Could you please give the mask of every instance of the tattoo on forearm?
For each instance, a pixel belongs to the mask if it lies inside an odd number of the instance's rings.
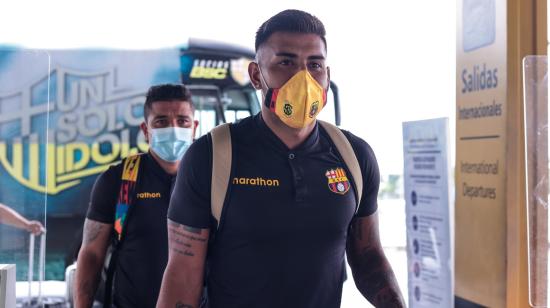
[[[183,226],[183,229],[189,232],[197,234],[201,234],[201,229],[187,226]]]
[[[194,306],[187,304],[185,304],[180,301],[178,301],[175,306],[175,308],[194,308]]]
[[[206,242],[207,239],[204,237],[198,237],[180,232],[176,230],[172,229],[168,230],[171,232],[174,237],[174,240],[179,238],[178,237],[178,236],[181,237],[188,239],[192,241]]]
[[[188,250],[182,250],[174,247],[174,248],[171,249],[172,251],[181,255],[190,256],[195,256],[195,254]]]
[[[83,245],[89,244],[90,243],[97,239],[98,236],[104,227],[103,224],[88,220],[86,220],[84,228],[83,237]]]
[[[170,248],[172,252],[186,256],[193,257],[196,255],[192,251],[193,245],[192,247],[193,242],[198,242],[205,243],[208,239],[202,235],[202,230],[197,228],[190,227],[182,225],[169,221],[168,227],[169,231],[169,238]]]
[[[357,286],[363,295],[377,307],[405,307],[395,276],[391,267],[380,248],[377,232],[377,228],[363,228],[363,221],[359,220],[352,225],[351,234],[352,242],[350,243],[348,257],[353,269],[353,275]]]

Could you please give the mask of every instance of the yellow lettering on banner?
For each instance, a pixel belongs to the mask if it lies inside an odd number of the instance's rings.
[[[129,153],[129,155],[133,155],[138,153],[138,150],[144,153],[147,153],[149,149],[149,145],[145,142],[141,142],[137,144],[137,150],[136,148],[132,148]]]
[[[101,153],[99,142],[89,145],[85,143],[71,143],[64,145],[56,145],[52,143],[45,145],[45,151],[41,151],[42,144],[38,142],[30,142],[25,144],[16,138],[14,143],[0,142],[0,163],[9,175],[22,185],[37,192],[53,195],[79,184],[81,178],[97,174],[106,170],[111,164],[119,162],[124,150],[126,156],[139,153],[137,147],[130,148],[130,143],[110,142],[111,150],[107,153]],[[45,166],[41,166],[41,162],[45,158],[40,156],[44,154],[47,159]],[[146,150],[148,144],[141,144]]]
[[[66,171],[69,172],[82,169],[89,163],[90,157],[90,150],[87,144],[81,143],[70,143],[66,145]],[[79,160],[75,162],[75,155],[77,151],[80,152],[81,156]]]
[[[33,143],[29,144],[30,157],[29,162],[29,181],[32,183],[39,183],[39,169],[40,171],[39,162],[39,144],[33,142]]]
[[[38,192],[52,194],[54,195],[63,190],[78,184],[81,181],[73,181],[57,186],[56,182],[55,155],[55,145],[51,144],[47,144],[48,158],[46,171],[47,185],[40,185],[38,173],[39,171],[29,171],[29,179],[26,179],[23,174],[23,166],[22,162],[23,156],[23,147],[21,143],[14,143],[12,146],[12,162],[11,164],[7,158],[7,146],[3,141],[0,145],[0,162],[9,174],[20,183],[25,186]],[[28,146],[31,150],[29,155],[30,167],[38,170],[37,165],[40,160],[39,153],[39,146],[37,143],[34,147],[32,144]]]
[[[56,156],[57,160],[56,165],[56,170],[57,174],[61,174],[65,173],[65,147],[61,145],[62,146],[57,146]]]
[[[99,166],[88,168],[80,171],[62,175],[58,176],[57,180],[60,182],[69,181],[69,180],[78,179],[88,176],[100,173],[108,169],[110,165],[99,165]]]
[[[128,156],[129,156],[130,148],[130,144],[125,142],[120,144],[120,157],[124,158]]]
[[[7,146],[3,141],[0,145],[0,160],[5,167],[8,172],[13,175],[16,174],[22,174],[23,165],[22,164],[23,159],[22,154],[22,145],[20,142],[12,144],[12,162],[11,165],[7,158]]]
[[[91,153],[91,157],[94,162],[101,165],[110,163],[114,161],[119,155],[121,150],[121,145],[117,143],[112,143],[111,146],[112,146],[111,153],[106,154],[102,154],[100,148],[100,144],[95,142],[92,146]]]

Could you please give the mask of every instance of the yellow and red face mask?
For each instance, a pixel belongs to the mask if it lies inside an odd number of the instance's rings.
[[[327,89],[324,89],[311,75],[306,69],[297,73],[281,87],[277,89],[269,88],[266,94],[265,101],[265,106],[275,113],[283,123],[292,128],[302,128],[312,123],[326,104],[327,98]]]

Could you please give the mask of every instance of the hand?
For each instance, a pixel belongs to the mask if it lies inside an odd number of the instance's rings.
[[[35,235],[39,235],[45,232],[46,231],[43,226],[39,221],[30,221],[27,225],[26,230],[31,233]]]

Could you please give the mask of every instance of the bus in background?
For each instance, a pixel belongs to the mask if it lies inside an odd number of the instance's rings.
[[[252,87],[248,75],[248,65],[256,56],[252,50],[231,44],[190,38],[187,43],[179,47],[149,50],[77,49],[40,51],[0,46],[0,202],[8,204],[27,217],[42,221],[47,227],[47,242],[45,280],[64,280],[65,268],[75,260],[81,241],[83,223],[88,205],[90,191],[97,175],[130,154],[147,151],[147,145],[139,128],[143,118],[143,107],[146,91],[151,85],[165,83],[184,83],[191,90],[196,108],[195,118],[199,120],[197,137],[207,133],[218,124],[237,120],[260,112],[261,94]],[[0,225],[0,263],[17,263],[17,281],[26,280],[28,272],[28,237],[25,233]],[[332,93],[327,108],[322,114],[323,119],[340,124],[337,86],[331,82]]]

